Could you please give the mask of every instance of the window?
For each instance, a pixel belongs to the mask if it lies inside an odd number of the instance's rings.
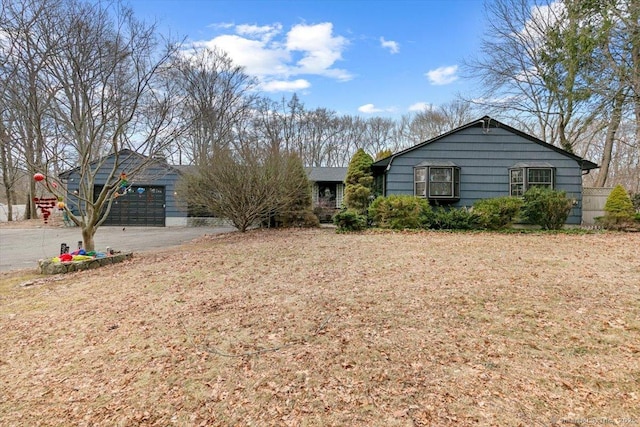
[[[421,197],[426,197],[426,180],[427,168],[424,167],[414,168],[415,195]]]
[[[453,168],[447,167],[431,167],[429,171],[430,172],[429,181],[429,197],[453,197],[454,190],[452,185],[453,181]]]
[[[528,188],[535,187],[542,187],[551,189],[553,188],[552,173],[552,169],[548,168],[543,169],[541,168],[530,168],[527,170],[528,180]]]
[[[457,166],[430,165],[428,166],[423,163],[414,168],[414,194],[419,197],[429,198],[431,200],[458,200],[460,197],[459,193],[460,179],[460,170]]]
[[[511,196],[524,196],[524,174],[522,169],[511,169],[510,172],[510,180],[511,184],[510,193]]]
[[[509,169],[510,179],[510,195],[520,197],[530,188],[535,187],[554,189],[554,169],[551,167],[540,167],[522,166]]]

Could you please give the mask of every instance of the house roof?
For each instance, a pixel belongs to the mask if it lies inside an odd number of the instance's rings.
[[[123,158],[136,157],[146,160],[149,157],[144,155],[128,149],[123,149],[118,152],[118,156]],[[62,172],[58,175],[60,179],[67,179],[73,173],[80,170],[80,166]],[[175,171],[180,172],[177,168],[173,166],[168,164],[165,159],[160,158],[156,159],[154,157],[153,161],[160,163],[164,166]],[[96,163],[104,160],[107,158],[115,155],[115,153],[111,153],[100,158],[100,159],[92,161],[90,164],[92,165]]]
[[[578,162],[582,170],[589,170],[598,168],[598,165],[590,161],[584,159],[574,154],[553,145],[547,143],[539,139],[498,121],[488,116],[483,117],[461,126],[441,135],[408,148],[383,159],[373,163],[372,168],[379,169],[388,167],[395,157],[399,156],[444,138],[460,131],[473,127],[482,127],[483,129],[496,128],[502,128],[534,143],[538,144],[562,154]]]
[[[306,172],[309,180],[313,182],[344,182],[347,172],[347,167],[305,167]]]

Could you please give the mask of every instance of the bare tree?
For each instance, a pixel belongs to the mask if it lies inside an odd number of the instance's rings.
[[[640,4],[634,0],[616,0],[607,2],[588,2],[579,6],[585,18],[598,22],[598,27],[602,36],[598,51],[598,55],[595,60],[598,79],[594,78],[594,90],[606,101],[607,130],[601,160],[601,166],[595,186],[604,186],[612,177],[610,173],[611,167],[618,169],[625,166],[612,163],[614,159],[622,160],[615,155],[615,151],[627,151],[622,145],[629,144],[619,134],[620,129],[629,121],[635,121],[635,150],[640,154],[640,96],[640,15]]]
[[[622,126],[629,120],[635,121],[636,139],[640,138],[640,99],[637,95],[640,89],[640,3],[636,0],[617,0],[590,2],[572,0],[531,2],[527,0],[498,0],[487,3],[490,30],[483,42],[482,56],[467,63],[468,74],[477,78],[484,89],[481,103],[494,108],[518,121],[525,130],[569,151],[583,150],[596,144],[602,144],[597,150],[601,165],[595,185],[602,186],[609,182],[613,170],[621,167],[611,162],[621,159],[615,155],[623,141],[618,135]],[[594,135],[603,135],[599,142],[594,141]]]
[[[0,121],[0,173],[2,176],[2,182],[7,202],[7,221],[13,221],[13,207],[16,203],[16,193],[15,189],[18,179],[18,170],[14,156],[14,148],[10,137],[3,121]]]
[[[367,120],[359,116],[344,115],[340,119],[342,123],[341,127],[343,131],[340,137],[340,144],[335,149],[334,161],[330,166],[347,167],[353,154],[360,148],[366,148],[367,142],[365,138],[367,126]]]
[[[47,144],[48,112],[51,94],[45,78],[47,62],[57,47],[57,42],[54,38],[50,44],[42,40],[42,34],[47,32],[56,21],[55,8],[60,4],[54,0],[3,2],[0,14],[0,26],[3,36],[0,40],[0,76],[3,90],[0,99],[2,106],[2,117],[4,121],[5,155],[15,154],[16,166],[20,163],[29,177],[38,172],[46,171],[44,154],[51,143]],[[25,218],[35,218],[37,214],[33,200],[35,193],[35,181],[29,181],[29,195],[26,205]]]
[[[310,188],[306,175],[297,173],[301,168],[300,160],[294,154],[280,153],[274,154],[267,150],[253,147],[242,152],[234,152],[227,149],[219,150],[215,157],[209,156],[207,162],[200,164],[194,172],[186,175],[179,184],[178,194],[190,205],[213,213],[217,216],[228,219],[239,231],[244,232],[251,227],[270,220],[277,216],[291,218],[295,216],[293,211],[302,212],[303,221],[311,215],[311,201]],[[304,205],[307,201],[306,210]]]
[[[591,56],[596,45],[589,41],[593,32],[591,27],[581,23],[576,8],[565,5],[574,1],[548,3],[525,0],[497,0],[486,3],[486,13],[489,29],[482,43],[481,55],[468,61],[465,66],[468,76],[477,79],[482,90],[481,97],[475,101],[519,121],[524,128],[550,143],[556,144],[572,152],[575,141],[584,133],[599,110],[593,91],[589,90],[589,69],[584,66]]]
[[[367,119],[363,137],[364,141],[363,147],[367,153],[372,153],[374,154],[392,145],[392,142],[394,134],[395,123],[392,119],[379,117],[375,117]]]
[[[107,217],[120,181],[119,177],[124,160],[118,156],[124,147],[146,156],[127,172],[132,179],[179,135],[180,128],[173,126],[175,122],[173,100],[161,78],[167,70],[165,66],[178,47],[168,44],[161,46],[154,26],[137,21],[130,9],[119,3],[105,5],[101,3],[91,4],[74,0],[21,0],[13,2],[2,18],[13,25],[7,29],[12,47],[22,62],[32,65],[24,71],[28,84],[20,88],[26,95],[26,106],[11,105],[23,117],[39,119],[30,121],[22,145],[27,163],[32,171],[39,170],[49,175],[44,182],[48,191],[59,197],[65,197],[65,185],[50,173],[60,167],[73,168],[80,174],[79,191],[72,197],[77,198],[77,211],[66,210],[72,221],[80,226],[85,247],[89,250],[94,249],[94,233]],[[113,154],[114,163],[104,177],[104,161],[107,154]]]
[[[408,115],[403,115],[396,124],[395,137],[397,146],[403,148],[420,143],[443,134],[467,123],[478,117],[472,116],[475,112],[474,104],[463,100],[454,100],[438,106],[430,106],[421,111]]]
[[[179,141],[180,163],[184,154],[187,163],[197,164],[206,160],[211,153],[229,148],[236,140],[234,133],[244,120],[249,120],[256,98],[253,92],[255,80],[247,75],[242,67],[235,65],[227,54],[215,49],[202,48],[191,51],[181,51],[174,56],[171,65],[171,82],[177,88],[176,93],[179,99],[180,114],[186,125],[187,130]]]

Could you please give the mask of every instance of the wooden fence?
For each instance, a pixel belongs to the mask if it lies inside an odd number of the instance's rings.
[[[604,208],[607,199],[613,188],[611,187],[583,187],[582,214],[582,225],[595,225],[595,218],[604,215]]]

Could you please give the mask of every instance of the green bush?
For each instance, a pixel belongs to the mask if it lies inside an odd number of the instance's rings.
[[[450,208],[438,207],[433,213],[431,217],[430,224],[430,229],[464,230],[469,230],[478,228],[478,216],[473,212],[465,208],[456,209],[454,208]]]
[[[524,204],[522,210],[523,217],[531,223],[540,226],[544,229],[549,230],[557,230],[563,227],[568,217],[574,202],[568,197],[564,191],[559,191],[538,187],[533,187],[524,194]]]
[[[338,232],[359,231],[363,230],[367,228],[367,217],[358,213],[357,211],[351,209],[347,209],[342,211],[335,215],[333,219],[334,223],[338,228]]]
[[[608,229],[623,229],[631,225],[635,220],[635,209],[627,191],[621,185],[617,185],[612,191],[607,199],[604,209],[605,215],[597,219],[597,222]]]
[[[416,229],[428,226],[432,212],[431,208],[426,200],[410,195],[391,195],[387,197],[381,196],[375,199],[370,206],[368,212],[373,224],[380,228],[401,229]]]
[[[622,185],[617,185],[611,192],[605,204],[604,211],[608,214],[618,214],[626,216],[632,216],[635,212],[633,204],[627,192]]]
[[[347,208],[355,210],[361,214],[366,214],[369,202],[373,192],[374,179],[372,175],[371,166],[373,162],[373,158],[362,149],[358,149],[351,159],[349,163],[345,180],[345,184],[344,203]]]
[[[483,228],[495,230],[507,227],[511,224],[520,211],[523,205],[522,199],[515,197],[498,197],[500,198],[485,199],[477,201],[473,207],[473,211],[478,217],[478,225]]]

